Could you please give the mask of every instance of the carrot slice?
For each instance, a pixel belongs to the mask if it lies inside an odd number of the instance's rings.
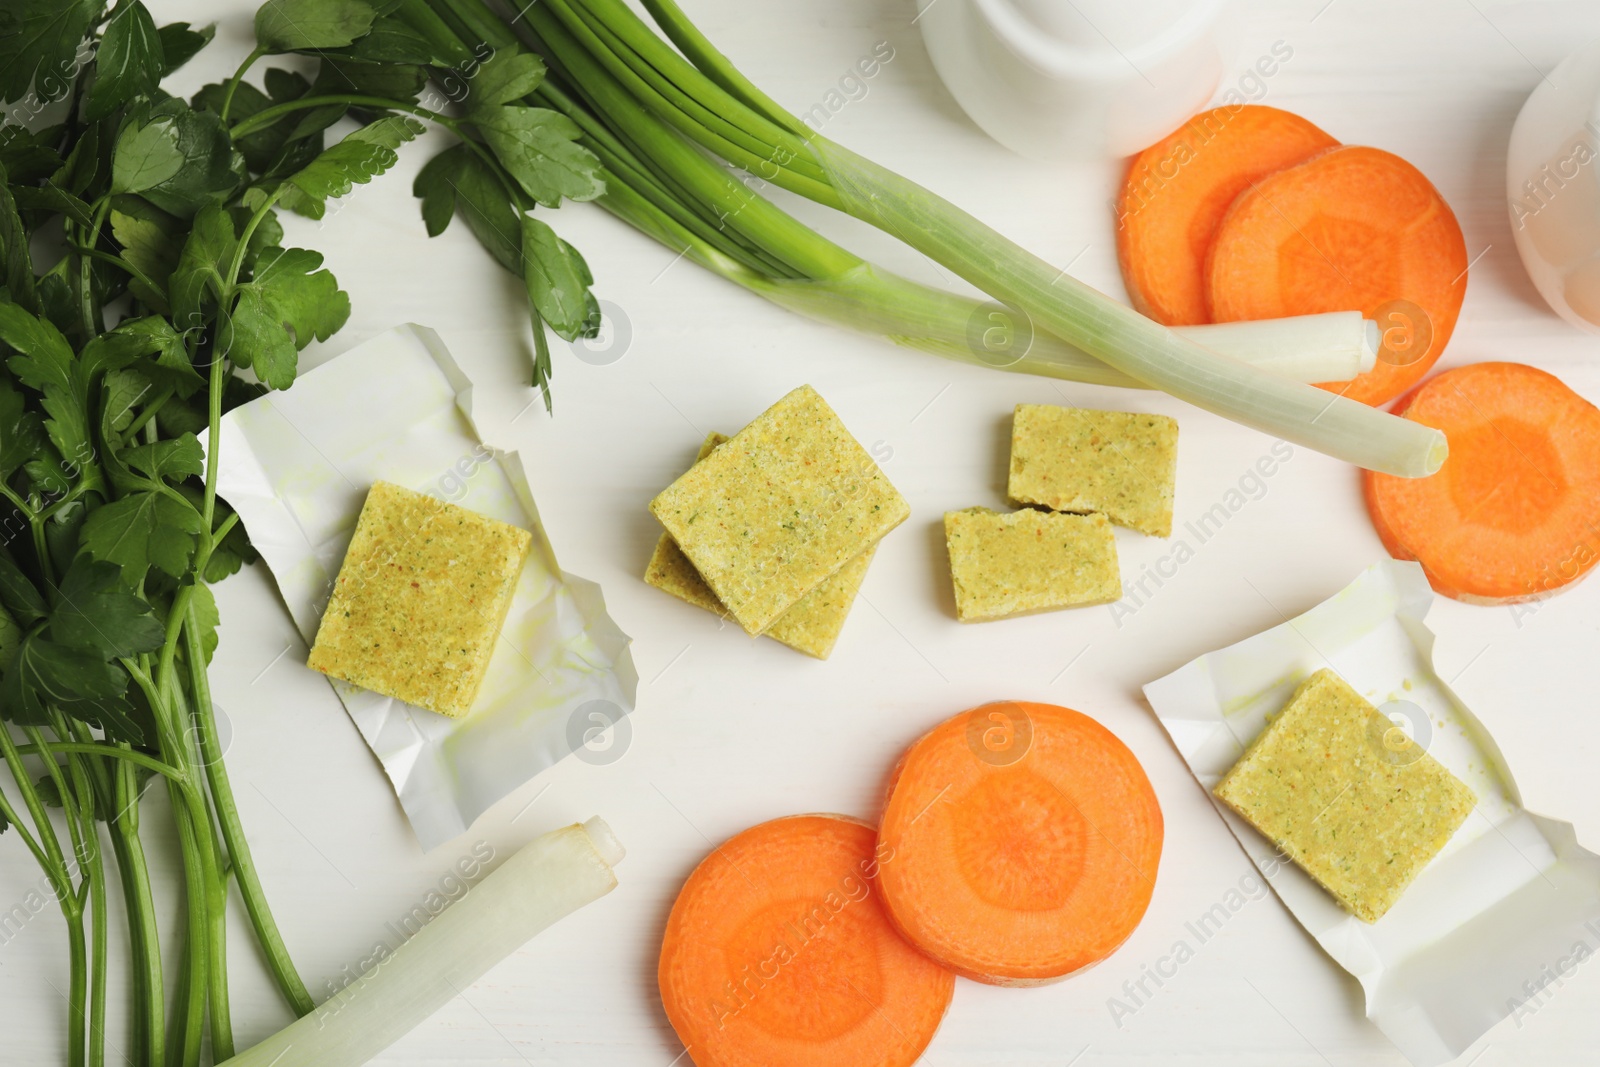
[[[1444,431],[1449,441],[1449,458],[1434,476],[1413,480],[1365,471],[1363,487],[1369,514],[1386,549],[1397,559],[1420,561],[1435,591],[1459,600],[1488,604],[1513,603],[1553,595],[1584,577],[1600,559],[1600,410],[1549,373],[1521,364],[1487,361],[1450,370],[1425,382],[1402,403],[1403,416]]]
[[[872,827],[858,820],[836,815],[803,815],[769,821],[740,833],[713,851],[688,878],[668,918],[659,964],[659,986],[666,1014],[696,1067],[908,1067],[918,1059],[939,1025],[953,995],[954,975],[909,946],[890,925],[872,883],[881,864]]]
[[[1390,153],[1367,147],[1338,147],[1265,178],[1237,198],[1218,227],[1205,269],[1206,294],[1213,321],[1220,323],[1357,309],[1378,320],[1386,338],[1377,366],[1347,383],[1328,383],[1322,387],[1375,406],[1390,401],[1421,379],[1442,353],[1455,326],[1465,292],[1468,263],[1464,239],[1454,214],[1432,184],[1412,165]]]
[[[942,723],[910,747],[895,771],[880,829],[879,885],[894,923],[912,944],[959,974],[994,985],[1034,985],[1056,980],[1100,961],[1124,942],[1142,919],[1152,894],[1163,838],[1163,822],[1158,800],[1136,757],[1110,731],[1080,712],[1047,704],[1003,702],[983,706]]]
[[[1265,105],[1244,105],[1218,108],[1196,115],[1171,135],[1135,156],[1117,200],[1119,261],[1130,300],[1138,311],[1166,325],[1192,325],[1211,322],[1204,295],[1203,266],[1217,226],[1237,196],[1266,175],[1300,162],[1340,142],[1298,115]]]

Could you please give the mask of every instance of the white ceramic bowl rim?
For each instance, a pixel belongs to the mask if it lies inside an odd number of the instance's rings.
[[[1126,79],[1130,67],[1142,76],[1145,64],[1154,65],[1190,47],[1205,34],[1227,0],[1196,0],[1182,17],[1161,33],[1133,49],[1116,49],[1110,54],[1065,43],[1048,37],[1008,0],[970,0],[976,11],[989,21],[999,39],[1030,64],[1046,75],[1077,78],[1091,77]]]

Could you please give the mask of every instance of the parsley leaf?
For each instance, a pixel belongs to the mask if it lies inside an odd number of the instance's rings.
[[[82,377],[68,342],[51,322],[28,314],[15,304],[0,303],[0,338],[21,353],[10,358],[7,365],[20,381],[43,394],[42,406],[46,414],[45,430],[63,458],[73,463],[83,463],[95,454],[89,435],[87,407],[82,398]]]
[[[9,379],[0,376],[0,479],[8,478],[12,473],[35,455],[44,439],[44,432],[37,416],[26,409],[23,395],[15,389]]]
[[[268,0],[257,10],[254,25],[258,46],[268,54],[305,50],[332,49],[349,45],[370,31],[377,13],[373,6],[363,0]]]
[[[215,34],[215,25],[211,24],[195,31],[188,22],[176,22],[159,27],[158,34],[162,46],[163,64],[163,76],[170,74],[185,64],[212,40]]]
[[[59,600],[50,613],[49,631],[52,639],[63,646],[95,651],[107,660],[157,650],[163,646],[166,629],[154,615],[151,605],[132,591],[123,581],[121,569],[114,564],[79,556],[65,574],[59,586]]]
[[[456,203],[456,179],[458,174],[460,157],[466,151],[465,146],[457,145],[436,154],[421,168],[413,182],[412,194],[421,200],[421,211],[429,237],[437,236],[447,228],[454,214]]]
[[[48,178],[49,183],[64,188],[75,195],[81,196],[102,177],[104,169],[100,143],[101,123],[86,127],[82,136],[67,154],[60,168]]]
[[[84,117],[91,121],[105,117],[134,97],[152,94],[165,71],[163,44],[149,12],[139,0],[123,0],[118,6],[105,28],[96,56],[96,77],[85,102]]]
[[[134,418],[136,405],[152,393],[153,387],[149,379],[138,371],[125,369],[110,372],[105,378],[105,397],[102,412],[103,423],[112,431],[119,433],[126,430]]]
[[[0,339],[21,354],[8,360],[11,369],[27,384],[37,389],[48,383],[67,384],[74,357],[70,345],[58,329],[47,320],[30,314],[14,304],[0,302]]]
[[[238,187],[244,162],[233,147],[226,128],[216,113],[194,109],[181,99],[169,98],[151,108],[136,107],[117,139],[112,162],[113,193],[139,193],[161,209],[181,218],[191,218],[202,207]]]
[[[519,207],[483,162],[462,148],[452,175],[448,180],[455,192],[457,209],[483,247],[508,271],[519,278],[523,275],[519,214]]]
[[[83,546],[93,558],[121,564],[125,581],[137,588],[152,566],[174,578],[184,577],[193,562],[204,520],[191,505],[164,492],[147,491],[134,493],[101,506],[89,513],[82,530]]]
[[[428,39],[396,16],[384,16],[372,22],[370,31],[347,46],[338,50],[338,56],[370,63],[417,65],[430,65],[440,61]]]
[[[42,596],[31,580],[20,569],[7,552],[0,552],[0,603],[17,622],[24,626],[30,626],[46,617],[48,609]]]
[[[237,303],[222,319],[217,340],[217,353],[225,356],[238,366],[251,368],[262,382],[274,389],[286,389],[296,376],[298,347],[295,339],[288,330],[281,315],[269,304],[265,292],[259,285],[247,284],[239,287]]]
[[[219,205],[211,204],[201,209],[194,218],[193,227],[170,277],[169,288],[173,324],[184,333],[204,327],[208,300],[220,300],[225,285],[224,276],[237,244],[237,237],[232,216]]]
[[[93,224],[93,212],[83,200],[58,186],[48,185],[42,187],[20,186],[10,191],[19,209],[59,213],[81,226],[88,227]]]
[[[72,375],[73,386],[80,402],[87,408],[93,383],[107,372],[125,368],[147,353],[150,344],[136,333],[114,331],[95,337],[84,345]]]
[[[600,164],[594,154],[576,142],[582,133],[576,123],[564,115],[547,109],[516,106],[505,106],[481,111],[475,120],[486,140],[526,192],[545,207],[557,207],[563,198],[578,201],[591,200],[603,194],[606,186],[600,176]]]
[[[129,678],[119,667],[106,661],[98,651],[67,647],[35,633],[25,636],[0,680],[0,693],[14,721],[22,725],[49,725],[48,707],[54,705],[78,719],[93,717],[98,725],[106,719],[123,729],[116,731],[142,741],[142,732],[130,717],[131,708],[122,698]]]
[[[104,5],[104,0],[9,0],[0,10],[0,101],[7,103],[20,99],[33,89],[44,99],[57,99],[61,97],[77,71],[76,55],[79,47]]]
[[[205,466],[204,451],[195,435],[186,433],[177,437],[128,448],[121,453],[121,458],[125,464],[155,479],[173,480],[202,475]]]
[[[43,180],[62,166],[63,158],[50,147],[55,142],[48,130],[31,132],[23,126],[11,125],[5,138],[0,138],[0,163],[9,174],[9,181],[20,185]]]
[[[599,306],[588,288],[593,280],[585,261],[575,248],[559,238],[549,226],[529,214],[521,217],[521,244],[526,288],[531,302],[539,314],[557,335],[570,342],[581,336],[595,336],[599,326]]]
[[[297,349],[303,349],[313,339],[326,340],[349,320],[350,304],[348,294],[340,290],[333,274],[321,267],[323,260],[321,253],[297,248],[263,250],[255,273],[254,285],[261,289],[265,303],[293,333]]]
[[[217,629],[220,624],[220,616],[214,595],[208,585],[200,583],[194,586],[191,602],[195,616],[205,660],[210,663],[218,643]]]
[[[9,612],[0,606],[0,663],[4,663],[9,659],[20,644],[24,636],[25,632]]]
[[[138,278],[130,280],[130,289],[139,300],[156,311],[163,313],[170,311],[166,288],[181,251],[181,244],[170,225],[177,223],[171,217],[138,197],[118,197],[109,215],[112,235],[122,249],[122,256],[148,280],[150,285]]]
[[[0,164],[0,257],[0,285],[4,285],[9,299],[36,315],[40,310],[29,246],[30,237],[22,221],[9,185],[6,168]]]
[[[428,80],[428,70],[419,64],[379,63],[347,58],[330,59],[323,63],[313,84],[313,92],[317,95],[370,95],[403,102],[415,102]]]
[[[355,131],[324,151],[308,165],[285,180],[292,190],[282,201],[291,209],[315,219],[323,218],[327,200],[347,195],[356,184],[365,184],[392,167],[398,159],[396,148],[425,131],[422,123],[409,117],[391,115],[379,119]]]
[[[136,193],[154,187],[176,175],[184,167],[184,156],[179,144],[179,132],[175,120],[168,115],[141,122],[135,121],[124,127],[117,140],[113,156],[112,189],[113,193]]]
[[[514,103],[529,95],[544,81],[547,67],[537,54],[529,52],[500,50],[482,65],[470,85],[467,106],[473,109],[490,108]]]
[[[204,386],[205,381],[191,362],[182,335],[164,318],[155,315],[123,321],[112,334],[130,335],[141,342],[143,352],[154,356],[152,361],[141,364],[141,370],[148,376],[171,388],[181,396],[189,396]]]

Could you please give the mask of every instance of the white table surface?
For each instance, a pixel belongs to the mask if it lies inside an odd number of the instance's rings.
[[[939,523],[945,509],[1002,503],[1009,410],[1019,401],[1158,410],[1182,421],[1177,524],[1215,504],[1273,442],[1160,395],[1066,385],[960,366],[796,319],[708,275],[589,207],[565,209],[553,221],[593,265],[599,294],[625,311],[633,337],[619,361],[588,366],[557,345],[554,418],[524,409],[528,331],[517,284],[491,264],[460,223],[428,240],[408,186],[439,139],[430,138],[319,224],[289,220],[290,240],[323,251],[355,308],[347,328],[303,357],[320,363],[402,320],[435,326],[490,397],[497,440],[522,449],[547,528],[565,568],[598,581],[633,645],[643,684],[627,751],[609,766],[567,760],[506,799],[459,841],[420,854],[385,779],[324,680],[302,666],[306,650],[259,566],[221,585],[222,640],[212,677],[233,734],[228,760],[259,867],[295,959],[319,997],[362,961],[474,845],[503,855],[546,829],[601,813],[629,848],[616,892],[533,941],[377,1061],[384,1064],[578,1064],[668,1067],[682,1051],[660,1009],[653,978],[660,931],[678,885],[714,843],[762,819],[811,810],[875,817],[884,776],[899,750],[939,719],[986,700],[1013,697],[1069,704],[1102,720],[1139,754],[1164,805],[1167,838],[1154,903],[1128,945],[1093,971],[1051,987],[1018,992],[960,981],[949,1016],[923,1059],[933,1067],[1009,1064],[1404,1064],[1363,1013],[1360,993],[1270,896],[1245,906],[1135,1015],[1115,1025],[1107,1002],[1252,869],[1144,704],[1139,686],[1208,650],[1266,628],[1330,595],[1383,553],[1362,509],[1355,471],[1303,449],[1121,627],[1106,607],[965,628],[954,621]],[[1474,0],[1251,0],[1240,31],[1238,70],[1281,39],[1294,53],[1267,85],[1266,102],[1300,112],[1343,140],[1391,149],[1419,165],[1456,209],[1475,263],[1460,324],[1443,365],[1504,358],[1537,364],[1600,401],[1600,345],[1559,322],[1541,303],[1515,257],[1503,196],[1505,142],[1522,99],[1568,50],[1600,33],[1600,6],[1588,1],[1506,4]],[[658,530],[643,505],[687,464],[706,430],[736,430],[790,387],[813,383],[861,440],[893,449],[884,469],[912,504],[913,518],[884,542],[833,659],[819,664],[769,641],[753,642],[639,581]],[[941,192],[1086,281],[1120,295],[1107,203],[1122,165],[1048,166],[1025,162],[987,141],[940,86],[922,49],[910,0],[693,0],[684,6],[735,61],[786,106],[806,110],[882,40],[896,56],[825,132]],[[1600,582],[1589,582],[1526,616],[1445,602],[1436,612],[1440,669],[1496,734],[1533,809],[1573,820],[1590,846],[1600,845],[1600,724],[1593,719]],[[66,964],[59,918],[45,912],[0,948],[0,1064],[60,1062]],[[1600,1034],[1600,966],[1580,967],[1533,1017],[1502,1024],[1461,1059],[1484,1066],[1591,1062]],[[248,1],[147,0],[159,20],[218,21],[218,41],[172,81],[184,93],[224,76],[250,46]],[[232,1003],[241,1046],[287,1022],[235,915]],[[941,272],[863,227],[830,217],[825,229],[892,266],[937,284]],[[0,903],[22,900],[39,875],[13,834],[0,839]],[[1125,580],[1172,550],[1164,542],[1118,531]],[[153,842],[156,869],[171,871],[172,840]],[[149,801],[149,825],[163,826],[162,800]]]

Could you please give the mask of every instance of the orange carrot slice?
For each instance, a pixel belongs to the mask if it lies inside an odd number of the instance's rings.
[[[894,923],[912,944],[961,975],[994,985],[1033,985],[1063,978],[1106,957],[1128,938],[1146,911],[1153,889],[1163,838],[1163,821],[1157,798],[1137,759],[1119,739],[1091,718],[1070,709],[1045,704],[1005,702],[986,705],[943,722],[911,746],[895,771],[880,829],[879,885]]]
[[[1338,141],[1305,119],[1280,109],[1256,104],[1218,108],[1196,115],[1171,135],[1135,156],[1117,199],[1119,261],[1130,300],[1138,311],[1166,325],[1191,325],[1211,322],[1204,295],[1203,268],[1216,228],[1236,197],[1262,178],[1337,145]]]
[[[1421,562],[1435,591],[1466,602],[1492,604],[1538,599],[1558,592],[1584,577],[1600,559],[1600,410],[1548,373],[1519,363],[1489,362],[1456,368],[1428,380],[1402,402],[1402,415],[1446,433],[1450,455],[1439,472],[1427,478],[1407,479],[1365,471],[1364,492],[1369,514],[1387,550],[1396,558]]]
[[[1338,147],[1261,180],[1239,196],[1218,226],[1205,269],[1206,294],[1213,322],[1272,318],[1356,309],[1377,320],[1386,337],[1377,366],[1347,383],[1328,383],[1322,387],[1373,405],[1387,403],[1421,379],[1441,354],[1455,326],[1465,292],[1468,260],[1460,225],[1440,194],[1415,167],[1391,153],[1368,147]]]
[[[872,883],[881,864],[872,827],[838,815],[802,815],[770,821],[742,832],[713,851],[691,874],[669,914],[657,974],[665,1012],[696,1067],[908,1067],[918,1059],[943,1017],[953,994],[954,975],[908,945],[890,925]]]

